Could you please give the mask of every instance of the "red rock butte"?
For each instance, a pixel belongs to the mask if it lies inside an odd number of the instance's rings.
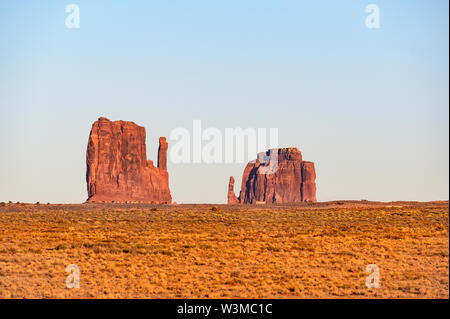
[[[144,127],[139,126],[133,122],[121,121],[111,121],[101,116],[97,121],[93,123],[88,142],[86,158],[87,166],[86,180],[87,180],[88,202],[132,202],[155,203],[171,203],[171,196],[169,187],[167,167],[167,151],[168,145],[164,136],[159,139],[158,159],[157,167],[153,166],[153,161],[147,160],[146,149],[146,132]]]
[[[270,150],[266,152],[259,153],[256,160],[249,162],[245,168],[242,179],[241,190],[238,197],[235,196],[234,189],[234,178],[230,177],[228,192],[228,204],[244,203],[244,204],[267,203],[285,203],[308,202],[316,202],[315,166],[313,162],[303,161],[301,152],[296,148],[281,148]]]

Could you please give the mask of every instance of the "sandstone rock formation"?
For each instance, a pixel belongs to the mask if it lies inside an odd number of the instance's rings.
[[[235,181],[233,176],[230,176],[228,190],[228,204],[234,204],[239,203],[238,199],[235,194],[234,191],[234,183]]]
[[[168,144],[165,137],[160,137],[159,139],[158,158],[158,164],[157,162],[158,168],[159,168],[164,171],[167,171],[167,154]]]
[[[242,181],[241,190],[236,202],[243,203],[255,203],[259,202],[272,203],[316,202],[316,197],[315,172],[314,163],[303,161],[301,152],[296,148],[282,148],[278,149],[274,149],[258,154],[256,161],[249,162],[244,170]],[[235,196],[231,185],[234,185],[234,178],[230,176],[230,181],[228,195],[228,204],[234,203]],[[233,192],[234,197],[229,193]]]
[[[89,138],[86,157],[87,167],[86,175],[88,195],[88,202],[124,202],[171,203],[171,196],[169,188],[167,166],[167,143],[164,137],[159,139],[158,162],[158,167],[154,167],[152,160],[147,160],[146,151],[146,135],[145,128],[137,125],[133,122],[119,121],[113,122],[101,116],[92,126]]]
[[[314,164],[313,162],[309,162],[305,161],[303,162],[302,163],[302,182],[301,186],[302,200],[304,202],[316,202],[316,186],[315,182],[316,176]]]

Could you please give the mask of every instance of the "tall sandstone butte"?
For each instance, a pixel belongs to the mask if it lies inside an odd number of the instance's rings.
[[[234,178],[230,177],[228,196],[228,204],[239,203],[246,203],[251,204],[259,202],[270,203],[316,202],[316,189],[315,180],[316,176],[313,162],[303,161],[301,152],[296,148],[280,148],[257,154],[257,159],[248,163],[244,170],[240,194],[236,199],[234,192]]]
[[[228,201],[227,199],[228,204],[235,204],[239,203],[239,201],[234,192],[234,183],[235,181],[233,176],[230,176],[228,190]]]
[[[133,122],[121,121],[111,121],[101,116],[97,121],[93,123],[89,138],[86,157],[87,166],[86,181],[87,179],[88,202],[126,202],[171,203],[171,196],[169,188],[167,166],[167,143],[165,137],[159,138],[158,167],[154,167],[152,160],[147,160],[146,149],[146,135],[145,128],[137,125]]]

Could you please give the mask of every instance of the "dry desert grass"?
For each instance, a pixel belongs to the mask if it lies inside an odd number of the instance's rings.
[[[78,205],[26,205],[8,204],[0,208],[0,297],[5,298],[449,298],[449,213],[448,202],[443,205],[396,207],[392,205],[376,207],[347,205],[341,206],[256,206],[168,205],[164,206]],[[365,267],[369,264],[378,264],[381,274],[380,289],[368,289],[365,285],[366,276]],[[70,264],[77,264],[81,272],[79,289],[67,289],[65,267]]]

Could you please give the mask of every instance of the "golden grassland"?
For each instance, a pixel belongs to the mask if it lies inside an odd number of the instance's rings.
[[[0,209],[0,298],[449,298],[449,210],[447,205],[433,207],[318,207],[284,206],[276,207],[252,206],[172,205],[148,207],[92,206],[34,205],[24,208],[14,204]],[[66,267],[74,263],[80,268],[80,289],[66,289]],[[380,269],[380,288],[368,289],[365,284],[368,275],[365,271],[368,264],[377,264]]]

